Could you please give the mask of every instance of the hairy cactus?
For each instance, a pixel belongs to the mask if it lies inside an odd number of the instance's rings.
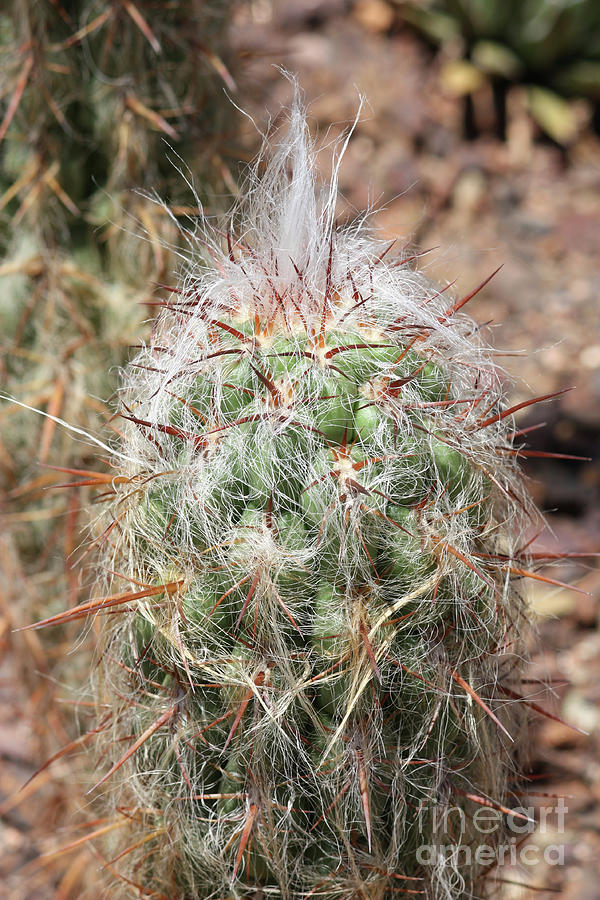
[[[295,104],[288,133],[261,177],[254,175],[234,232],[204,226],[191,236],[205,259],[193,258],[146,345],[122,376],[120,440],[110,475],[85,475],[102,487],[108,507],[96,540],[103,544],[103,594],[48,621],[55,622],[101,614],[101,661],[97,686],[101,759],[96,790],[104,794],[113,815],[96,833],[110,832],[107,868],[126,895],[187,898],[366,898],[378,900],[411,891],[431,897],[480,897],[486,865],[459,852],[476,846],[473,816],[482,805],[507,815],[518,778],[519,736],[524,720],[519,683],[528,615],[520,584],[528,573],[524,531],[536,514],[519,473],[513,410],[505,408],[501,378],[473,322],[460,311],[470,296],[454,301],[371,237],[363,224],[339,230],[334,223],[336,184],[319,191],[304,114]],[[449,810],[461,813],[459,828]]]

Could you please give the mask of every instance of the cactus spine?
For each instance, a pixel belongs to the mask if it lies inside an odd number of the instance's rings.
[[[526,521],[535,514],[518,470],[512,416],[503,404],[503,384],[475,325],[449,297],[372,239],[363,226],[335,228],[336,183],[319,192],[304,114],[296,102],[286,136],[261,177],[253,176],[236,238],[205,225],[197,243],[206,260],[193,259],[146,345],[123,375],[120,412],[123,424],[104,528],[105,595],[64,614],[62,620],[102,612],[102,674],[97,686],[104,754],[100,782],[115,815],[110,869],[128,895],[210,898],[390,898],[406,889],[432,897],[479,897],[484,867],[443,856],[442,845],[469,847],[476,839],[471,818],[482,803],[498,810],[509,806],[523,705],[516,703],[527,610],[519,585],[526,568],[520,548]],[[460,832],[437,827],[454,807],[464,811]],[[417,853],[421,844],[430,847],[428,863]]]

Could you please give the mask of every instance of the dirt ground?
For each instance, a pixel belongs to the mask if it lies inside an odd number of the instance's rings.
[[[383,236],[420,249],[436,248],[422,257],[420,265],[439,284],[457,280],[457,290],[467,294],[501,264],[502,268],[469,306],[471,314],[488,328],[501,357],[513,403],[573,387],[553,401],[522,410],[521,425],[547,424],[529,435],[530,448],[592,458],[588,461],[530,459],[526,466],[535,498],[548,514],[549,530],[536,539],[538,548],[591,553],[600,551],[600,318],[598,253],[600,228],[600,140],[590,132],[586,107],[578,107],[579,132],[566,150],[541,139],[526,112],[523,92],[516,88],[510,96],[508,136],[503,144],[484,130],[491,103],[483,88],[475,100],[483,126],[480,138],[464,141],[462,101],[441,88],[439,61],[401,22],[394,6],[381,0],[360,0],[351,8],[342,0],[255,1],[241,7],[232,26],[233,48],[243,75],[237,99],[261,127],[291,101],[292,88],[276,66],[297,74],[308,103],[311,122],[325,146],[319,161],[327,173],[331,143],[354,120],[361,95],[365,102],[340,170],[341,218],[372,206],[372,225]],[[560,896],[568,900],[600,899],[600,569],[593,558],[545,570],[546,575],[577,585],[585,594],[534,582],[531,598],[539,618],[539,636],[532,646],[532,678],[552,684],[551,689],[536,687],[531,699],[587,736],[558,720],[538,715],[531,745],[532,796],[523,805],[554,807],[561,796],[567,808],[563,830],[555,816],[529,841],[536,863],[502,867],[502,896],[514,900]],[[9,799],[39,764],[35,706],[26,705],[22,671],[11,664],[11,624],[5,608],[0,644],[7,652],[0,673],[0,838],[4,852],[0,862],[0,896],[14,900],[81,897],[82,872],[96,863],[87,848],[59,876],[39,864],[38,853],[46,848],[49,823],[63,821],[68,808],[59,780],[50,779],[21,803]],[[245,121],[242,147],[256,147],[256,133],[251,121]],[[546,850],[554,845],[563,849],[559,865]],[[12,591],[21,575],[14,569]],[[85,896],[102,897],[98,887]],[[37,668],[33,643],[31,669]]]

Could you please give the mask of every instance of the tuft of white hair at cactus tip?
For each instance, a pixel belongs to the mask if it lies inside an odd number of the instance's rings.
[[[331,185],[319,186],[304,110],[295,102],[287,131],[262,171],[252,170],[247,193],[224,231],[201,219],[192,258],[157,322],[152,338],[123,373],[120,407],[122,437],[101,534],[107,597],[102,598],[101,661],[97,685],[103,765],[99,784],[115,818],[108,855],[117,892],[203,900],[392,898],[405,889],[433,898],[482,896],[488,864],[476,855],[481,837],[472,820],[481,806],[498,812],[498,827],[485,841],[495,847],[504,838],[503,816],[516,800],[525,712],[519,687],[529,616],[521,585],[527,570],[526,531],[537,515],[517,466],[514,422],[491,351],[458,300],[436,287],[361,224],[338,229],[335,223],[337,156]]]

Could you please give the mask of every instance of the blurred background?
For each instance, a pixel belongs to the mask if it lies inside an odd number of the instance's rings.
[[[297,74],[308,105],[310,124],[322,147],[318,162],[326,178],[334,139],[344,133],[365,101],[341,168],[340,222],[371,208],[371,227],[383,238],[397,238],[399,253],[419,256],[419,266],[434,280],[467,294],[502,264],[501,269],[468,307],[498,350],[512,404],[572,387],[551,402],[524,408],[518,417],[533,455],[524,462],[534,496],[548,516],[549,530],[535,537],[535,551],[594,554],[600,550],[600,269],[600,4],[595,0],[257,0],[237,3],[189,0],[7,0],[0,12],[0,374],[3,392],[98,434],[110,417],[110,397],[131,347],[148,334],[154,309],[177,270],[178,222],[186,222],[199,199],[211,214],[226,208],[269,122],[276,126],[293,93],[278,66]],[[0,485],[3,515],[0,543],[0,896],[12,899],[103,897],[89,826],[95,812],[86,808],[83,746],[76,739],[88,727],[84,683],[92,658],[94,626],[83,632],[79,623],[49,632],[14,630],[84,600],[90,577],[84,534],[93,493],[55,486],[78,477],[47,467],[102,468],[90,446],[29,412],[5,403],[0,408]],[[518,899],[557,896],[581,900],[600,898],[600,570],[593,556],[540,569],[541,575],[576,585],[583,593],[535,581],[530,594],[539,624],[530,678],[547,682],[531,696],[551,716],[536,715],[530,755],[538,806],[553,806],[562,795],[568,808],[563,834],[555,823],[531,841],[564,846],[564,864],[508,867],[502,874],[501,896]],[[14,793],[54,753],[59,756],[20,792]],[[548,451],[583,459],[544,458]],[[155,200],[154,191],[168,203],[172,216]]]

